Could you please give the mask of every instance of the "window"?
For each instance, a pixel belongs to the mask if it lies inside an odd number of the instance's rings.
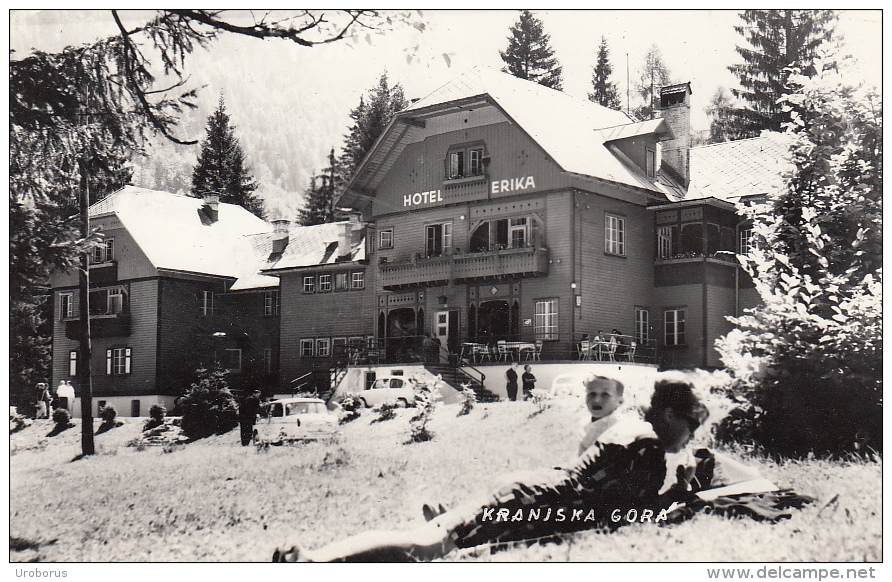
[[[624,247],[624,219],[620,217],[607,214],[605,221],[605,253],[620,256],[625,256]]]
[[[440,256],[451,252],[452,226],[451,222],[428,225],[426,227],[426,253],[428,257]]]
[[[125,288],[120,286],[111,288],[94,290],[89,292],[90,308],[90,315],[113,315],[127,310],[127,293]]]
[[[393,229],[386,229],[379,232],[379,249],[393,249]]]
[[[746,255],[750,253],[755,247],[753,236],[753,229],[751,228],[740,229],[739,236],[739,254]]]
[[[683,255],[692,256],[702,256],[703,252],[703,224],[699,222],[695,223],[682,224],[679,253]]]
[[[647,342],[649,338],[649,312],[647,309],[635,307],[635,341],[639,343]]]
[[[60,320],[73,317],[73,293],[60,293]]]
[[[330,342],[328,338],[319,338],[315,340],[316,350],[316,357],[326,357],[330,354],[329,349]]]
[[[314,293],[315,289],[315,276],[303,276],[303,293]]]
[[[665,345],[670,346],[685,345],[685,309],[673,309],[665,311]]]
[[[94,247],[92,257],[92,264],[99,264],[111,262],[114,260],[114,239],[110,238],[106,238],[104,242]]]
[[[242,363],[241,356],[242,354],[241,349],[235,348],[228,348],[224,350],[223,357],[223,370],[229,371],[240,372]]]
[[[73,377],[77,376],[77,350],[71,350],[69,353],[69,376]]]
[[[484,173],[484,147],[478,146],[467,148],[454,148],[449,151],[446,158],[445,169],[446,180],[458,179],[467,177],[482,176]]]
[[[672,257],[676,246],[677,246],[677,226],[664,226],[658,228],[657,235],[658,258],[665,259]]]
[[[121,375],[130,374],[131,366],[131,348],[122,347],[120,348],[108,349],[106,353],[107,359],[107,375]]]
[[[265,373],[269,374],[273,372],[272,348],[264,348],[263,353],[263,368]]]
[[[314,339],[300,339],[301,357],[313,357],[314,353]]]
[[[646,152],[646,172],[647,176],[653,178],[656,174],[656,151],[647,147]]]
[[[107,312],[110,314],[115,313],[113,314],[121,313],[124,309],[124,296],[122,288],[113,288],[108,290],[107,301]]]
[[[331,291],[332,287],[332,282],[330,274],[319,275],[319,292],[327,292]]]
[[[348,273],[337,273],[335,276],[335,290],[347,290],[347,281]]]
[[[213,291],[203,290],[200,293],[200,315],[205,316],[212,315],[213,313],[214,294]]]
[[[364,289],[364,272],[352,272],[352,289]]]
[[[543,340],[558,340],[558,299],[554,298],[552,299],[544,299],[536,301],[535,316],[535,333],[536,339]]]
[[[279,315],[279,291],[277,290],[264,291],[264,316],[270,316]]]
[[[511,248],[520,248],[526,246],[527,218],[525,217],[509,219],[509,239]]]

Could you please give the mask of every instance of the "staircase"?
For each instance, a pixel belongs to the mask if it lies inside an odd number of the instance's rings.
[[[425,364],[425,369],[431,373],[440,376],[442,381],[461,393],[462,385],[467,384],[473,389],[476,395],[477,402],[483,403],[499,401],[499,396],[486,389],[482,382],[485,376],[481,373],[479,379],[475,378],[459,367],[449,364],[444,364]]]

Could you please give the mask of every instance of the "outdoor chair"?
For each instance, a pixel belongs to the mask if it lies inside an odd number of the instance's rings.
[[[581,341],[578,345],[578,360],[591,360],[591,342],[587,340],[584,341]]]
[[[513,354],[508,350],[506,342],[503,340],[499,340],[496,345],[497,347],[498,359],[501,361],[507,361],[509,356],[513,362]]]
[[[627,360],[630,362],[634,362],[634,357],[636,349],[636,342],[632,341],[629,348],[627,350],[625,355],[627,356]]]

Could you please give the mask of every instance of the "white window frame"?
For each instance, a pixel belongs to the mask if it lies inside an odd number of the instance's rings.
[[[314,293],[316,288],[316,277],[311,275],[312,276],[303,276],[303,288],[302,292],[306,294]]]
[[[466,166],[464,156],[466,151],[462,150],[450,151],[448,157],[448,173],[446,177],[447,180],[458,179],[464,177],[464,174]]]
[[[107,375],[129,375],[131,372],[131,348],[127,347],[111,348],[106,350],[106,369]]]
[[[673,252],[672,245],[672,232],[673,226],[662,226],[658,228],[657,235],[658,257],[661,259],[666,259],[671,257]]]
[[[107,238],[102,242],[93,247],[93,251],[91,259],[93,265],[108,263],[112,262],[114,259],[114,238]]]
[[[360,289],[364,289],[364,272],[360,271],[352,272],[351,283],[351,288],[356,290]]]
[[[617,256],[625,256],[624,218],[620,216],[612,214],[605,214],[605,253]]]
[[[637,341],[641,343],[647,342],[649,339],[649,310],[641,307],[635,307],[635,336]]]
[[[331,274],[319,274],[319,293],[332,291],[332,278]]]
[[[479,176],[484,174],[483,162],[484,152],[483,146],[469,149],[468,160],[468,176]]]
[[[108,288],[107,295],[107,314],[117,314],[123,312],[125,303],[124,300],[124,293],[123,288],[119,287]],[[115,305],[115,298],[118,302],[118,305]],[[119,307],[119,310],[114,308]]]
[[[60,293],[60,320],[67,319],[73,317],[73,293],[69,292]]]
[[[526,215],[522,217],[508,218],[508,240],[509,248],[522,248],[526,246],[529,240],[528,231],[530,221]],[[514,234],[518,232],[523,240],[521,245],[516,245],[514,239]]]
[[[739,230],[738,245],[738,254],[745,255],[749,254],[756,246],[754,242],[754,232],[752,228],[742,228]]]
[[[312,338],[301,338],[300,341],[300,357],[314,357],[315,342]]]
[[[443,256],[451,254],[452,242],[452,221],[445,221],[443,222],[429,223],[425,225],[425,251],[428,252],[428,229],[440,227],[441,231],[441,243],[442,248],[439,255],[429,255],[432,256]]]
[[[681,346],[686,345],[686,331],[685,327],[686,313],[686,308],[677,308],[675,309],[669,309],[664,311],[664,345],[669,346]],[[682,331],[678,330],[681,323]]]
[[[542,298],[535,301],[535,336],[537,340],[555,340],[559,339],[559,322],[558,318],[559,310],[559,302],[558,298]]]
[[[379,249],[392,249],[394,240],[393,234],[393,228],[387,228],[379,231]]]
[[[239,348],[225,348],[223,353],[227,355],[233,353],[237,354],[237,367],[225,367],[224,370],[231,372],[241,372],[242,368],[242,350]],[[227,361],[228,357],[224,356],[224,366]]]
[[[104,256],[104,262],[107,263],[114,261],[114,238],[106,238],[105,241],[106,246]]]
[[[272,352],[272,348],[264,348],[263,353],[263,360],[264,372],[270,375],[273,371]]]
[[[655,178],[657,171],[657,159],[656,150],[648,147],[645,151],[645,167],[646,175],[651,178]]]
[[[330,354],[330,338],[316,338],[315,343],[315,349],[316,357],[328,357]]]
[[[77,368],[78,350],[69,350],[69,377],[77,377]]]
[[[345,272],[341,273],[335,273],[335,291],[343,291],[348,289],[348,273]]]
[[[279,290],[268,290],[264,292],[264,316],[275,316],[279,315]]]
[[[200,316],[208,316],[213,315],[214,301],[214,292],[207,290],[201,290],[201,295]]]

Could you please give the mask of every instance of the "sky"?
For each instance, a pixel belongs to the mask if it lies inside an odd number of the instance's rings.
[[[211,46],[209,53],[218,60],[235,54],[256,62],[248,76],[234,76],[200,80],[214,93],[225,92],[229,83],[255,83],[263,93],[288,92],[295,102],[315,101],[314,117],[325,116],[326,122],[315,122],[316,132],[330,133],[326,142],[339,144],[348,126],[348,113],[358,102],[359,95],[373,87],[385,68],[392,82],[400,82],[408,98],[420,98],[476,64],[502,68],[499,51],[506,48],[509,28],[517,21],[518,10],[423,10],[424,31],[409,26],[383,35],[360,36],[354,40],[309,49],[284,41],[228,38]],[[564,92],[584,99],[591,87],[592,69],[601,35],[606,37],[614,69],[613,80],[617,83],[625,106],[627,61],[633,85],[644,56],[652,44],[658,45],[675,82],[692,82],[692,125],[695,131],[708,129],[709,121],[704,110],[718,87],[735,87],[735,78],[726,66],[741,61],[734,48],[744,40],[732,28],[741,22],[735,10],[536,10],[563,70]],[[26,52],[32,47],[51,52],[117,32],[109,11],[15,11],[10,12],[10,48]],[[882,79],[882,12],[876,11],[841,11],[837,30],[846,52],[854,56],[856,67],[851,74],[851,81],[865,81],[880,88]],[[151,11],[124,12],[125,24],[141,25],[151,17]],[[279,63],[287,63],[287,75],[276,75],[276,82],[261,73]],[[301,161],[322,168],[327,148],[322,147],[318,159]],[[189,71],[200,78],[202,71]]]

